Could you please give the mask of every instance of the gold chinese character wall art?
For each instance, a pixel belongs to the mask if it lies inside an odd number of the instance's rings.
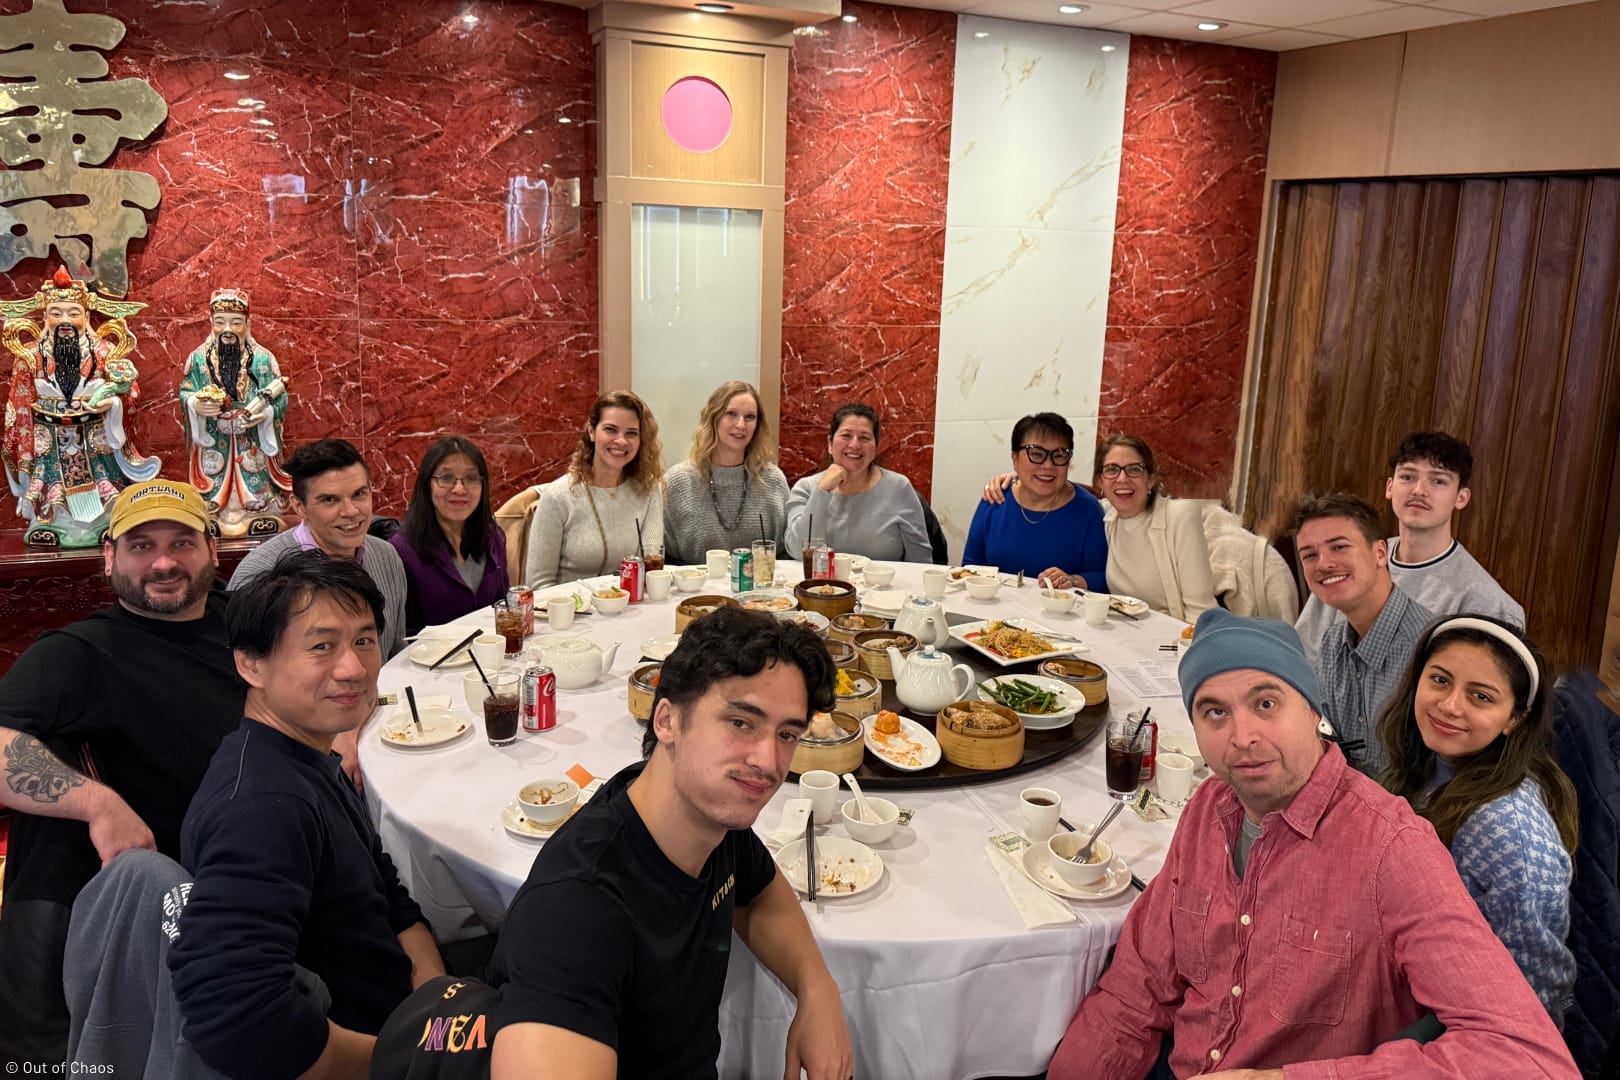
[[[23,81],[0,83],[0,157],[8,168],[0,172],[0,271],[9,270],[25,258],[46,258],[53,246],[68,266],[88,269],[103,290],[119,296],[128,292],[127,244],[146,233],[145,210],[156,209],[160,198],[157,180],[147,173],[95,168],[110,159],[120,139],[139,140],[153,133],[168,115],[165,101],[146,81],[135,79],[99,81],[110,69],[99,51],[111,50],[125,35],[124,23],[110,16],[67,12],[62,0],[35,0],[27,13],[0,17],[0,78]]]
[[[107,299],[61,269],[29,299],[0,302],[0,341],[13,357],[13,373],[5,408],[0,458],[20,515],[27,521],[26,544],[44,547],[86,547],[100,544],[114,498],[129,483],[153,479],[160,470],[159,458],[140,455],[128,433],[126,400],[137,397],[137,370],[129,356],[136,343],[124,320],[147,306],[143,303]],[[99,326],[90,326],[91,311],[105,316]],[[43,308],[43,327],[29,316]]]

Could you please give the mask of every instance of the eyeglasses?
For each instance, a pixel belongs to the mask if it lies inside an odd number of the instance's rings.
[[[462,476],[446,473],[437,473],[430,476],[434,486],[441,490],[450,491],[459,483],[467,490],[479,489],[483,484],[483,478],[479,475]]]
[[[1026,444],[1016,448],[1023,453],[1030,462],[1037,465],[1046,463],[1050,459],[1054,464],[1066,466],[1073,460],[1074,453],[1072,449],[1051,450],[1034,444]]]
[[[1122,465],[1112,463],[1102,466],[1100,472],[1103,477],[1109,479],[1116,479],[1122,474],[1134,479],[1142,477],[1147,474],[1148,470],[1145,464],[1139,462]]]

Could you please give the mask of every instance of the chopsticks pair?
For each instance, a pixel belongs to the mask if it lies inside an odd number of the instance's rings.
[[[807,896],[809,901],[814,902],[817,898],[817,888],[819,876],[819,869],[815,846],[815,829],[814,812],[812,809],[807,816],[805,840],[806,846],[806,862]]]
[[[1144,891],[1148,885],[1133,872],[1130,879],[1130,883],[1132,887],[1139,891]],[[1077,832],[1076,827],[1066,819],[1060,816],[1058,820],[1059,825],[1065,830],[1069,832]]]

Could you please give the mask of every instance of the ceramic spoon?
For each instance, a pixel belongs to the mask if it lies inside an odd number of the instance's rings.
[[[877,820],[870,810],[861,788],[858,782],[852,773],[844,773],[841,778],[855,796],[857,813],[862,823],[869,823],[876,824]]]

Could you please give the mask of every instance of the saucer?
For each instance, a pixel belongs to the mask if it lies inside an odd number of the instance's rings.
[[[543,824],[532,821],[523,813],[520,804],[514,800],[503,806],[500,815],[502,825],[508,834],[520,839],[531,840],[543,840],[553,835],[560,826],[578,812],[578,803],[567,817],[558,822]]]
[[[1044,845],[1026,847],[1022,860],[1025,871],[1038,885],[1057,896],[1074,900],[1103,900],[1119,895],[1130,888],[1131,871],[1123,858],[1116,855],[1108,865],[1105,876],[1093,885],[1075,885],[1062,878],[1050,864],[1051,854]]]

